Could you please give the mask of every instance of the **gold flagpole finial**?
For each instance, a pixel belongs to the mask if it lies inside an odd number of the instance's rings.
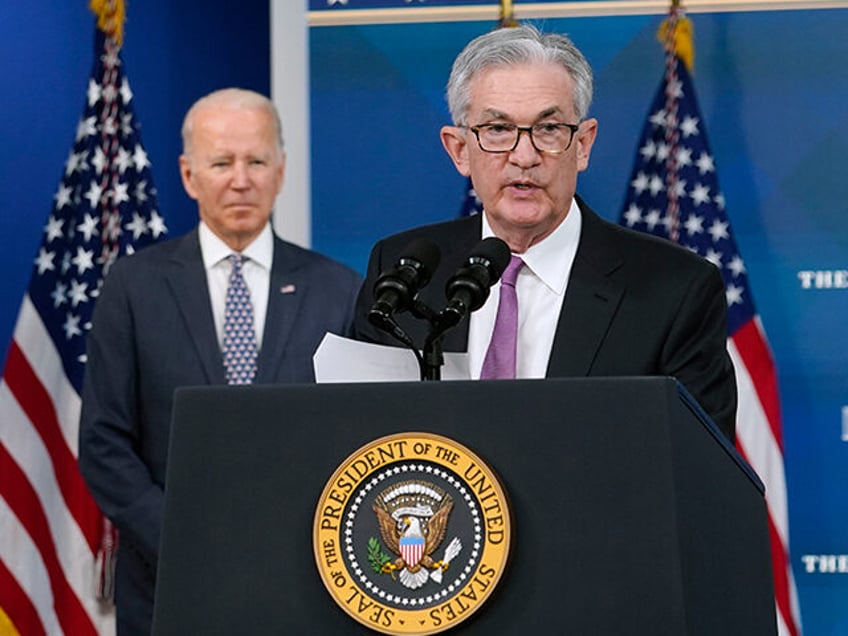
[[[513,4],[513,0],[501,0],[499,27],[513,27],[518,26],[518,22],[514,19]]]
[[[124,0],[90,0],[89,7],[95,14],[98,18],[97,27],[109,36],[115,39],[119,47],[122,43],[123,37],[123,29],[126,13]]]
[[[661,24],[657,34],[657,39],[666,46],[667,52],[677,55],[684,63],[688,71],[692,74],[694,67],[694,30],[692,22],[685,15],[681,0],[671,0],[669,15]]]

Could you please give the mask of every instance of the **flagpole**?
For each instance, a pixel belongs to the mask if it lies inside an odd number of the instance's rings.
[[[499,24],[499,28],[508,27],[516,27],[518,24],[514,17],[514,13],[513,0],[501,0]]]
[[[670,222],[669,231],[670,238],[674,243],[679,241],[679,206],[677,185],[678,177],[677,157],[679,137],[678,114],[678,105],[676,89],[678,83],[677,74],[678,59],[675,49],[675,38],[680,16],[681,9],[680,0],[672,0],[668,17],[665,22],[664,45],[666,55],[665,110],[665,141],[668,152],[666,163],[666,181],[667,205],[666,214]]]
[[[125,21],[126,11],[124,0],[90,0],[89,8],[98,17],[97,27],[115,41],[118,47],[122,46],[123,38],[123,26]]]

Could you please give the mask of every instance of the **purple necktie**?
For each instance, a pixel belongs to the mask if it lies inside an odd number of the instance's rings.
[[[519,271],[524,264],[520,257],[513,255],[509,264],[502,275],[498,308],[494,327],[490,343],[483,363],[480,379],[507,379],[516,377],[516,359],[518,316],[518,304],[515,286]]]
[[[254,323],[253,309],[248,288],[242,274],[243,257],[237,253],[229,256],[232,267],[225,303],[224,343],[223,354],[227,384],[251,384],[256,373],[257,348]]]

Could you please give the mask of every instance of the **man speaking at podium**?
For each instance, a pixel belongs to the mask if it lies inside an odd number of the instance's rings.
[[[585,58],[568,38],[526,25],[492,31],[471,41],[455,60],[446,89],[453,125],[441,128],[441,142],[461,175],[469,176],[483,207],[483,214],[410,230],[381,240],[374,246],[357,306],[354,335],[360,340],[398,344],[368,319],[377,300],[373,289],[383,273],[410,257],[407,251],[422,240],[434,246],[435,256],[426,258],[418,299],[437,312],[446,304],[446,288],[483,238],[495,236],[505,241],[511,254],[499,282],[480,308],[443,335],[444,351],[468,352],[472,379],[602,376],[674,376],[684,385],[732,442],[735,436],[736,388],[732,363],[726,350],[726,300],[720,272],[711,263],[672,243],[622,228],[603,220],[575,193],[578,173],[587,169],[599,122],[587,117],[592,95],[592,72]],[[400,309],[391,319],[417,344],[428,335],[428,322]]]

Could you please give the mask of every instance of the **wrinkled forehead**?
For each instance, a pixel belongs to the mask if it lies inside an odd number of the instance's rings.
[[[275,145],[281,155],[283,150],[280,127],[275,112],[261,103],[244,101],[220,99],[216,100],[201,100],[192,107],[186,117],[182,131],[184,150],[189,155],[194,147],[211,137],[223,137],[259,135]]]
[[[191,125],[187,130],[188,134],[186,153],[191,154],[198,152],[214,152],[248,150],[270,154],[282,154],[276,139],[276,128],[273,115],[263,108],[252,106],[222,105],[210,105],[198,109],[193,115]]]
[[[574,104],[574,81],[566,69],[558,64],[545,62],[490,66],[475,74],[469,84],[469,95],[468,116],[473,119],[481,117],[500,118],[512,120],[535,120],[548,116],[559,116],[572,121],[576,116]]]

